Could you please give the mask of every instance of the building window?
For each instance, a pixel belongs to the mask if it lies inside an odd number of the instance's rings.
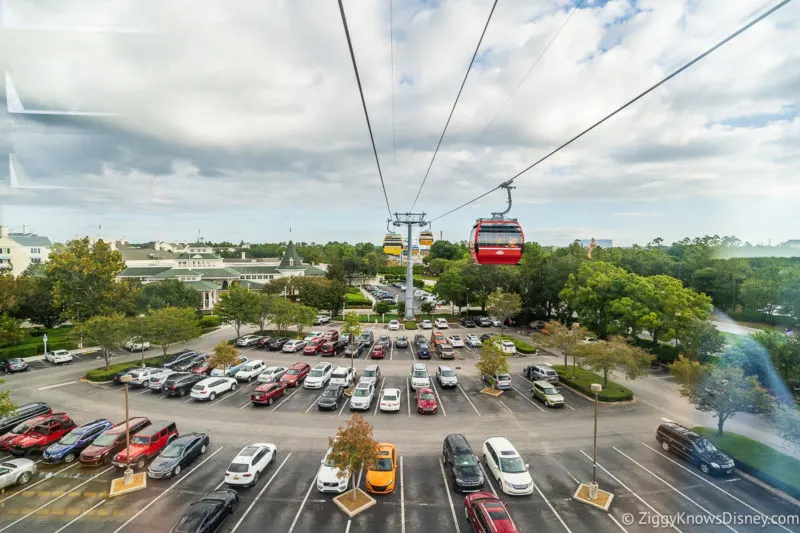
[[[40,248],[31,248],[31,254],[39,254],[40,252]]]
[[[39,258],[31,258],[31,263],[33,264],[37,264],[41,263],[41,259]]]

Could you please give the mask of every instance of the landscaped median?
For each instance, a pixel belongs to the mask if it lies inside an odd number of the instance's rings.
[[[141,360],[138,359],[122,363],[115,364],[110,366],[109,370],[102,368],[91,370],[87,372],[86,379],[93,382],[105,382],[113,380],[114,375],[128,368],[141,364]],[[152,367],[158,367],[164,362],[165,358],[161,356],[157,357],[152,357],[144,359],[145,365]]]
[[[796,498],[800,498],[800,461],[760,442],[738,434],[725,431],[722,437],[717,437],[717,429],[706,427],[693,427],[693,431],[705,437],[722,451],[734,459],[738,469]]]
[[[535,347],[528,343],[508,336],[497,336],[502,339],[511,341],[515,346],[518,353],[526,355],[535,354],[537,350]]]
[[[573,378],[573,369],[571,366],[565,369],[564,365],[552,365],[552,367],[558,374],[560,382],[581,393],[593,398],[594,394],[591,390],[591,384],[596,383],[603,384],[603,378],[592,372],[579,367],[575,369],[575,375]],[[633,392],[629,389],[610,380],[607,386],[598,394],[598,400],[602,402],[616,402],[629,401],[633,399]]]

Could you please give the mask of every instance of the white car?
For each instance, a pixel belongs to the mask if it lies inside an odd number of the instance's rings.
[[[17,485],[22,486],[28,483],[36,473],[37,469],[35,462],[31,460],[22,458],[15,458],[2,461],[4,462],[0,463],[0,490],[4,489],[13,485]]]
[[[324,336],[324,332],[320,331],[310,331],[305,337],[303,340],[306,342],[312,341],[313,340]]]
[[[447,337],[449,344],[455,348],[456,347],[463,347],[465,346],[464,342],[460,336],[458,335],[454,335]]]
[[[442,365],[437,368],[436,378],[442,388],[458,387],[458,379],[456,374],[450,367]]]
[[[306,389],[320,389],[324,387],[331,378],[332,370],[332,364],[327,362],[322,362],[315,365],[311,370],[304,381],[303,387]]]
[[[222,394],[229,391],[235,391],[237,384],[236,379],[228,377],[210,377],[200,381],[193,386],[190,394],[191,398],[198,400],[207,400],[212,401],[216,398],[218,394]]]
[[[380,399],[380,410],[383,412],[399,412],[401,400],[401,389],[397,388],[387,388],[382,391]]]
[[[326,452],[325,458],[322,461],[316,477],[317,481],[317,488],[319,492],[327,492],[342,493],[346,491],[349,485],[350,473],[340,476],[340,469],[336,468],[329,460],[331,449]]]
[[[329,316],[325,315],[317,315],[313,323],[316,325],[319,325],[329,323],[331,319]]]
[[[426,319],[421,321],[420,326],[423,329],[433,329],[433,325],[431,321]]]
[[[410,386],[412,390],[416,390],[420,388],[426,388],[431,386],[430,380],[426,365],[423,363],[413,363],[410,374],[409,379]]]
[[[391,331],[395,331],[400,329],[400,324],[398,320],[391,320],[388,324],[387,328]]]
[[[163,369],[157,368],[146,368],[148,367],[131,371],[129,374],[130,378],[129,385],[142,386],[149,385],[149,381],[152,376],[157,375],[163,372]]]
[[[473,334],[471,334],[466,336],[466,345],[475,348],[480,348],[482,345],[482,343],[477,335]]]
[[[237,339],[235,344],[239,347],[248,347],[256,344],[257,341],[261,339],[261,336],[250,334],[252,335],[245,335]]]
[[[301,350],[306,346],[307,342],[298,340],[290,340],[283,346],[282,351],[288,353],[293,353],[297,352]]]
[[[447,320],[443,318],[437,318],[435,321],[435,325],[437,329],[448,329],[449,325]]]
[[[517,354],[516,346],[512,342],[507,340],[504,340],[500,342],[495,342],[494,345],[504,353],[507,354]]]
[[[249,359],[241,354],[234,364],[230,366],[225,369],[219,368],[213,368],[210,374],[211,377],[220,377],[224,376],[232,378],[244,365],[248,363]]]
[[[172,375],[178,372],[168,369],[156,369],[161,371],[160,372],[151,374],[148,384],[148,386],[152,392],[160,392],[162,389],[165,381]]]
[[[134,337],[126,342],[124,345],[125,349],[132,352],[137,352],[147,350],[151,348],[151,344],[149,341],[143,340],[139,337]]]
[[[371,382],[360,382],[352,393],[349,404],[350,410],[369,410],[375,394],[375,385]]]
[[[332,372],[329,385],[334,386],[341,386],[346,389],[352,387],[356,381],[357,374],[354,368],[341,366],[337,366]]]
[[[494,317],[489,317],[491,324],[492,327],[501,327],[501,322],[498,318]]]
[[[250,360],[238,370],[234,376],[235,379],[239,381],[245,381],[249,382],[258,377],[262,373],[265,368],[265,363],[260,360]]]
[[[278,366],[271,366],[266,368],[258,375],[258,383],[275,383],[279,382],[281,377],[286,373],[288,367]]]
[[[45,355],[46,360],[54,364],[68,363],[73,361],[73,356],[69,351],[65,350],[57,350],[49,352]]]
[[[486,439],[483,444],[483,460],[488,467],[491,475],[497,482],[503,492],[510,495],[528,495],[534,492],[533,481],[528,469],[530,465],[526,464],[512,444],[504,437],[497,436]]]
[[[255,443],[244,448],[239,453],[232,461],[225,472],[224,481],[227,485],[242,486],[253,486],[266,468],[273,462],[277,452],[277,448],[275,444],[267,443]]]

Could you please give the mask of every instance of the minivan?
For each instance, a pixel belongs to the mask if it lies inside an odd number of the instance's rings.
[[[422,363],[413,363],[411,368],[410,377],[410,386],[413,391],[424,387],[430,387],[431,385],[426,365]]]
[[[527,495],[532,494],[534,490],[532,477],[529,472],[530,465],[526,463],[508,439],[500,436],[495,436],[485,439],[483,446],[483,460],[487,465],[490,473],[498,482],[499,488],[505,493],[511,495]]]
[[[733,473],[735,466],[733,459],[717,449],[712,443],[686,427],[674,422],[665,422],[659,425],[655,437],[664,451],[673,453],[693,464],[697,465],[703,473],[708,474],[725,475]]]
[[[452,487],[458,492],[473,492],[483,490],[485,482],[479,462],[465,436],[461,434],[450,434],[444,438],[442,453],[442,464],[449,469],[452,480]]]

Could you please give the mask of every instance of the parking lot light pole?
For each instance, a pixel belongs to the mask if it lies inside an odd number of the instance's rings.
[[[126,458],[127,464],[122,478],[117,478],[112,480],[109,495],[111,497],[146,488],[146,473],[140,473],[135,475],[131,465],[130,446],[129,403],[129,383],[131,379],[131,375],[125,375],[120,378],[120,382],[124,384],[125,412]]]
[[[125,409],[126,437],[126,457],[128,464],[124,472],[124,485],[131,485],[133,478],[133,469],[131,468],[130,457],[130,439],[129,416],[129,383],[131,379],[131,375],[124,375],[120,380],[124,385]]]
[[[602,385],[595,383],[591,383],[591,390],[594,394],[594,421],[593,444],[592,469],[592,477],[591,482],[585,483],[580,483],[573,497],[576,500],[607,512],[608,511],[615,496],[611,492],[599,489],[596,476],[597,464],[597,440],[598,414],[599,394],[602,390]]]
[[[591,383],[591,389],[594,394],[594,425],[593,464],[592,481],[590,495],[591,498],[596,499],[598,486],[596,480],[597,456],[597,438],[598,416],[598,401],[599,393],[602,389],[602,385],[595,383]]]

